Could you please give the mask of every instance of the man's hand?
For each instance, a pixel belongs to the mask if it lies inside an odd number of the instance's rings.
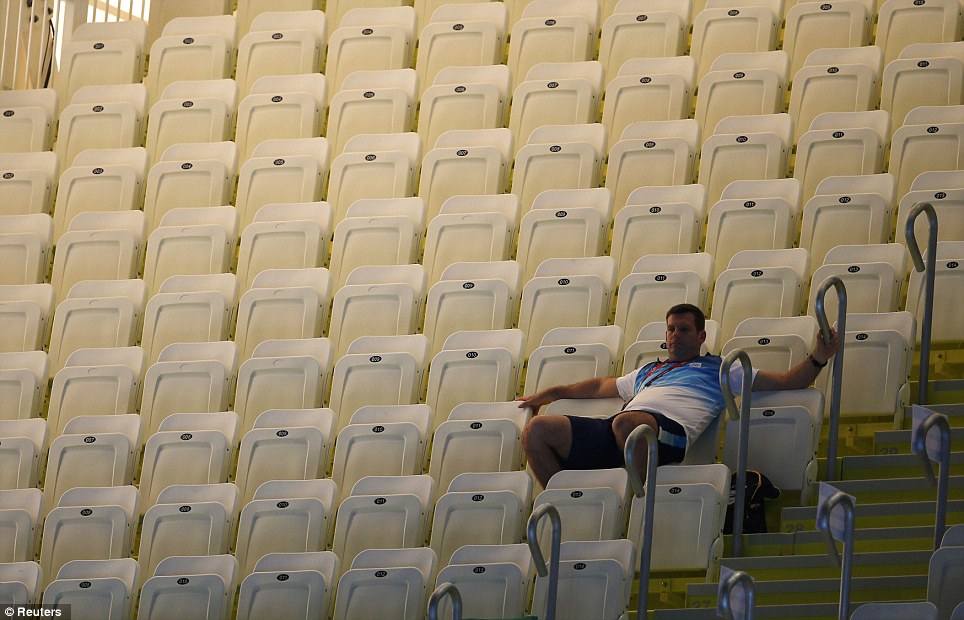
[[[551,387],[531,395],[519,398],[519,407],[530,407],[533,411],[533,415],[537,415],[539,407],[561,399],[611,398],[620,396],[616,384],[616,377],[601,377],[588,379],[574,384]]]
[[[523,408],[528,407],[532,409],[532,415],[537,415],[540,407],[554,402],[557,398],[552,395],[553,387],[530,395],[521,397],[516,400],[519,402],[518,408]]]
[[[829,342],[825,341],[822,330],[818,332],[815,348],[812,355],[815,361],[822,364],[828,362],[836,353],[839,348],[839,337],[836,330],[831,327]]]

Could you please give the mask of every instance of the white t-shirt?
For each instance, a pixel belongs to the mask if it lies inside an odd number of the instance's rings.
[[[664,362],[652,362],[617,379],[616,385],[620,395],[626,402],[622,410],[646,411],[659,413],[679,423],[685,429],[688,447],[725,407],[719,377],[722,358],[714,355],[704,355],[684,363]],[[743,367],[739,363],[730,367],[730,384],[736,396],[742,392]],[[757,370],[752,372],[755,379]]]

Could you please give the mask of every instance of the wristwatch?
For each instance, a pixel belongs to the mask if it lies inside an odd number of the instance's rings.
[[[812,354],[808,354],[808,358],[810,362],[815,368],[820,369],[826,367],[829,361],[819,362],[815,359]]]

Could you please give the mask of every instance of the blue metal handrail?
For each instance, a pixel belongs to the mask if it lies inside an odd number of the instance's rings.
[[[634,494],[637,498],[645,497],[642,544],[639,550],[640,557],[639,584],[637,606],[637,618],[646,618],[648,599],[648,586],[651,569],[652,541],[655,507],[656,471],[658,463],[657,433],[648,425],[642,424],[633,430],[627,438],[624,448],[625,465],[633,488]],[[641,436],[645,438],[647,445],[647,474],[644,487],[635,460],[636,446]]]
[[[730,620],[736,620],[730,603],[731,593],[733,589],[736,585],[741,585],[744,591],[746,598],[746,603],[744,613],[742,620],[753,620],[755,605],[755,594],[754,581],[752,577],[743,571],[735,571],[729,575],[721,585],[721,589],[719,601],[719,605],[724,617]]]
[[[752,383],[752,365],[748,355],[743,349],[735,349],[728,354],[721,364],[719,378],[724,401],[731,420],[739,420],[737,475],[733,513],[732,550],[734,557],[742,557],[743,526],[745,507],[746,479]],[[741,405],[738,410],[730,383],[730,368],[737,359],[741,363],[743,370],[741,393]]]
[[[527,535],[530,552],[535,562],[536,571],[540,577],[544,577],[548,574],[549,579],[544,620],[555,620],[559,572],[559,556],[561,544],[561,519],[558,511],[552,504],[544,503],[535,508],[532,512],[528,521]],[[538,523],[545,515],[550,519],[551,529],[550,558],[548,569],[538,538]]]
[[[832,370],[832,380],[829,418],[826,480],[836,480],[837,472],[836,462],[837,458],[843,369],[844,347],[846,331],[847,297],[846,286],[838,276],[831,276],[824,281],[818,289],[815,301],[815,315],[825,342],[830,342],[831,328],[826,315],[825,302],[825,296],[830,287],[836,288],[838,302],[838,309],[837,330],[839,337],[839,346],[834,358]]]
[[[453,608],[453,620],[461,620],[462,616],[462,601],[460,593],[457,587],[448,581],[439,585],[432,594],[429,601],[428,610],[428,620],[438,620],[438,606],[443,598],[447,595],[451,597]]]
[[[936,212],[931,203],[917,203],[909,213],[905,229],[906,243],[916,270],[924,273],[924,313],[920,324],[921,348],[918,385],[918,404],[925,405],[928,400],[927,386],[929,374],[933,316],[933,304],[936,274],[938,223]],[[926,266],[916,238],[915,224],[917,217],[924,212],[928,217],[929,228]]]
[[[934,549],[939,548],[944,535],[946,520],[948,495],[951,442],[949,422],[947,416],[939,413],[932,413],[918,427],[912,439],[912,450],[922,459],[925,475],[932,486],[937,486],[934,544]],[[936,426],[939,433],[939,447],[938,462],[940,467],[938,476],[935,480],[932,462],[927,452],[926,439],[929,431]]]
[[[841,575],[840,598],[838,612],[838,620],[847,620],[849,614],[854,535],[855,520],[854,505],[852,498],[841,491],[837,491],[818,507],[816,522],[817,528],[827,534],[828,553],[838,566],[842,566]],[[843,510],[845,519],[843,540],[844,546],[844,552],[842,564],[830,525],[830,517],[833,510],[838,506]]]

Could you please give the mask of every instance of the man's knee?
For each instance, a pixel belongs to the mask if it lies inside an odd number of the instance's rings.
[[[565,416],[558,416],[540,415],[532,418],[524,428],[522,438],[524,450],[529,451],[545,447],[549,447],[557,451],[564,449],[571,443],[571,430],[568,420]]]
[[[626,411],[619,414],[614,418],[612,423],[613,431],[619,443],[623,444],[631,433],[639,426],[644,424],[649,426],[658,432],[658,426],[654,417],[650,414],[646,412],[636,411]]]

